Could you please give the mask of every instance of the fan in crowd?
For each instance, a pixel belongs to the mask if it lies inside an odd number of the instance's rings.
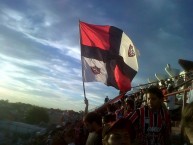
[[[161,91],[158,87],[152,86],[147,90],[147,106],[142,107],[136,110],[129,118],[135,127],[136,135],[137,135],[136,139],[136,143],[137,141],[139,145],[171,145],[170,134],[171,136],[171,122],[168,110],[162,107],[163,101],[163,97],[164,97]]]
[[[89,133],[86,143],[86,145],[102,145],[102,118],[98,113],[94,112],[89,112],[84,118],[84,123],[86,128],[88,129]]]

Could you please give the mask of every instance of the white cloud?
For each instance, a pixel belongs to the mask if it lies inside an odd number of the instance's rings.
[[[14,9],[2,8],[1,10],[4,15],[5,21],[6,19],[9,20],[11,19],[17,21],[21,21],[23,17],[23,15],[17,11],[13,10]]]

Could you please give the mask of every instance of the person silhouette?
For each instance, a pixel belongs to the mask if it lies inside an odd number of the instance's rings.
[[[107,95],[104,101],[104,103],[106,103],[110,100],[109,99]]]

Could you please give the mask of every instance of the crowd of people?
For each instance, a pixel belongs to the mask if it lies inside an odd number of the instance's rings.
[[[176,100],[175,96],[167,96],[168,93],[172,93],[179,84],[179,83],[175,86],[172,81],[169,80],[168,82],[161,81],[160,85],[152,85],[144,89],[140,89],[140,91],[130,95],[126,94],[119,101],[112,103],[108,103],[109,99],[107,96],[105,99],[105,105],[106,107],[102,110],[96,110],[88,113],[88,107],[89,103],[87,98],[85,98],[85,113],[83,119],[75,122],[69,122],[60,128],[56,133],[52,133],[48,135],[47,141],[47,145],[173,145],[171,137],[172,134],[171,129],[173,121],[176,121],[176,117],[172,118],[172,111],[170,110],[175,110],[174,105],[170,103]],[[180,144],[185,145],[185,144],[189,145],[193,144],[193,103],[189,102],[183,109],[183,113],[179,112],[180,117],[177,117],[177,121],[181,122],[180,124],[182,131],[182,138]]]

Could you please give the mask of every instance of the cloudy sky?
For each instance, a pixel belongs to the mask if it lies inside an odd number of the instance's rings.
[[[71,109],[78,111],[84,109],[83,93],[81,67],[79,37],[79,20],[100,25],[112,25],[121,28],[131,39],[140,52],[138,60],[139,64],[139,71],[132,83],[134,87],[135,85],[147,83],[147,77],[154,77],[154,73],[165,73],[164,68],[168,62],[172,67],[182,69],[177,62],[181,58],[193,61],[193,0],[188,0],[184,1],[180,0],[120,0],[122,1],[114,0],[103,1],[95,0],[17,0],[0,0],[0,99],[7,99],[11,102],[22,102],[50,108]],[[118,91],[112,87],[108,87],[101,83],[86,83],[86,94],[90,103],[89,110],[102,104],[106,95],[112,98],[118,95]]]

